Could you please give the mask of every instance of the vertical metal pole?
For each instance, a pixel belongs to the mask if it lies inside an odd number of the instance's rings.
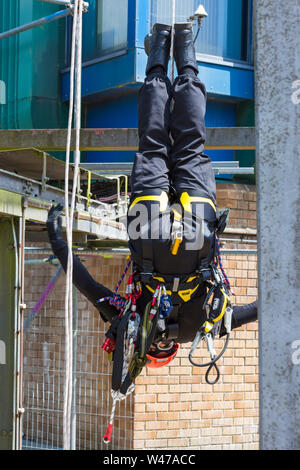
[[[77,356],[77,339],[78,317],[78,296],[77,289],[73,286],[73,356],[72,379],[72,396],[71,419],[71,437],[70,450],[76,450],[76,396],[77,374],[76,366]]]
[[[23,407],[23,328],[24,310],[26,309],[24,292],[25,276],[25,229],[26,225],[25,212],[27,206],[27,202],[26,198],[23,198],[22,203],[22,215],[19,221],[19,226],[18,261],[18,269],[19,273],[18,277],[19,281],[18,294],[19,301],[18,306],[18,352],[19,350],[18,359],[18,401],[17,418],[18,430],[16,444],[16,450],[22,450],[22,428],[24,408]]]
[[[6,450],[15,449],[16,438],[18,438],[18,427],[16,424],[16,418],[18,410],[17,380],[19,357],[17,324],[19,315],[18,288],[16,281],[18,278],[18,259],[16,255],[18,248],[14,239],[12,219],[8,218],[0,218],[0,257],[1,261],[0,278],[0,387],[0,450]]]
[[[299,34],[300,0],[255,0],[256,54],[256,110],[257,146],[259,249],[259,261],[260,385],[260,441],[262,450],[283,450],[300,449],[300,326],[299,303],[300,269],[300,154],[299,150],[300,94],[300,63]]]

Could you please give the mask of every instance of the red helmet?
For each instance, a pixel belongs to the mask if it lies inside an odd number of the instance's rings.
[[[147,356],[149,362],[146,365],[147,367],[152,368],[159,368],[169,364],[175,357],[179,348],[179,344],[175,343],[173,346],[170,350],[166,351],[159,350],[159,348],[157,348],[155,352],[151,352],[151,354],[148,353],[146,356]],[[163,353],[165,354],[162,356],[158,356],[158,354],[162,354]]]

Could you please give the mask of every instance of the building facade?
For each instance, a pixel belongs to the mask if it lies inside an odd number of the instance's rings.
[[[188,363],[188,346],[183,348],[169,370],[145,370],[137,381],[135,394],[117,410],[115,429],[110,449],[256,449],[258,445],[258,338],[257,325],[248,325],[232,334],[232,341],[221,365],[221,382],[212,388],[205,384],[204,375]],[[144,38],[155,22],[171,23],[171,0],[89,0],[89,12],[84,17],[82,99],[82,126],[88,128],[136,128],[138,92],[145,78],[146,55],[144,48]],[[67,128],[71,18],[67,18],[0,41],[0,129],[46,129]],[[254,78],[252,44],[252,0],[201,0],[209,14],[197,39],[196,46],[200,77],[205,84],[208,92],[206,123],[208,127],[254,126]],[[63,277],[26,334],[24,345],[24,406],[26,410],[23,426],[23,448],[62,448],[62,421],[64,362],[64,284]],[[100,351],[106,326],[101,322],[98,314],[83,297],[78,297],[77,381],[76,402],[76,449],[102,449],[104,445],[101,440],[110,414],[110,381],[111,365]],[[233,252],[225,254],[223,262],[235,293],[234,303],[242,304],[254,301],[257,296],[257,279],[256,256],[253,251],[256,235],[256,191],[252,179],[237,181],[236,177],[226,176],[233,181],[220,182],[217,186],[218,207],[231,207],[230,220],[225,247]],[[61,7],[34,0],[0,0],[0,31],[5,31],[58,11]],[[92,258],[85,254],[82,260],[95,279],[113,289],[124,267],[125,257]],[[35,264],[36,253],[31,264],[26,265],[26,294],[27,314],[33,309],[48,283],[54,267]],[[82,159],[88,162],[131,162],[135,152],[110,151],[82,153]],[[256,157],[252,151],[207,151],[214,161],[239,161],[241,166],[252,166]],[[186,21],[198,7],[198,0],[176,0],[176,21]],[[204,359],[205,350],[198,353]]]
[[[171,23],[172,0],[90,0],[88,13],[83,16],[83,81],[82,88],[83,110],[83,128],[136,128],[138,91],[145,77],[146,56],[144,48],[144,38],[155,22]],[[69,93],[69,74],[71,17],[69,17],[0,41],[0,81],[7,86],[5,104],[0,104],[0,128],[59,128],[66,127]],[[205,21],[196,42],[196,48],[201,80],[205,83],[208,93],[206,127],[233,127],[254,125],[254,77],[252,39],[252,0],[202,0],[209,16]],[[2,23],[0,29],[4,31],[57,11],[62,7],[32,0],[0,2]],[[254,152],[227,151],[208,151],[210,157],[216,161],[226,161],[239,160],[241,166],[253,166],[255,159]],[[134,152],[110,152],[90,152],[81,156],[83,160],[89,162],[108,162],[133,161]],[[186,21],[195,11],[198,6],[198,0],[176,0],[176,21]]]

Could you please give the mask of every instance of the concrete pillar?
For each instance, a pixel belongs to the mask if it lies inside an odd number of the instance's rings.
[[[260,423],[261,449],[300,449],[300,314],[299,310],[300,276],[300,139],[299,131],[300,113],[300,49],[299,44],[300,0],[255,0],[256,56],[256,107],[259,249],[259,283],[260,357]]]

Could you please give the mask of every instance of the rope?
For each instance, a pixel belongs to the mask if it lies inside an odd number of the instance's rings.
[[[81,117],[81,74],[82,40],[82,22],[83,0],[74,0],[73,20],[71,54],[70,79],[70,96],[66,150],[65,183],[65,203],[66,229],[68,249],[68,259],[66,277],[65,312],[65,356],[66,368],[64,394],[63,419],[63,446],[64,450],[70,449],[70,442],[72,394],[73,352],[73,306],[72,295],[73,273],[72,235],[74,213],[78,180],[78,170],[80,159],[80,139]],[[70,210],[69,207],[69,175],[70,159],[71,135],[73,119],[73,115],[75,115],[75,128],[76,140],[74,158],[74,169],[72,191]],[[77,85],[74,93],[74,81]],[[76,105],[74,110],[74,100]]]
[[[171,40],[170,57],[171,61],[170,68],[170,77],[171,83],[173,83],[175,78],[174,56],[174,40],[175,34],[174,27],[176,19],[176,0],[172,0],[172,23]]]
[[[216,237],[217,249],[217,257],[220,269],[222,273],[224,280],[225,286],[227,287],[228,291],[232,293],[233,296],[234,294],[232,291],[230,282],[227,276],[223,266],[222,261],[221,250],[220,241],[218,237]],[[217,262],[214,263],[217,264]]]
[[[114,306],[119,310],[123,310],[127,300],[123,299],[117,294],[121,284],[125,277],[132,263],[132,259],[130,258],[125,268],[123,273],[114,290],[113,296],[112,297],[110,296],[102,298],[97,303],[101,303],[108,300],[109,304]]]

